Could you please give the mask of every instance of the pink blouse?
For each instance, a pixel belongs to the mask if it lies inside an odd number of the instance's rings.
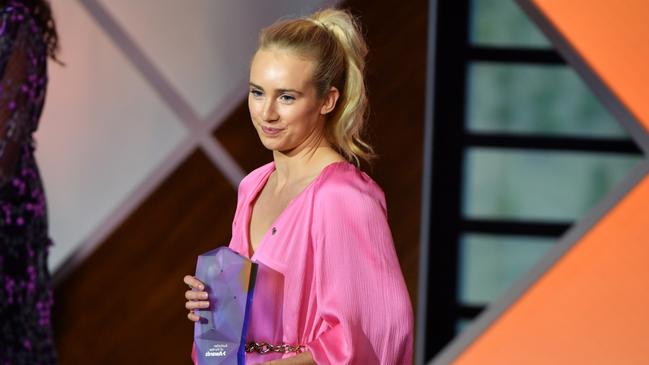
[[[317,178],[292,200],[264,235],[251,258],[284,275],[283,305],[281,329],[284,344],[306,345],[317,364],[412,364],[413,322],[412,308],[396,254],[386,215],[386,206],[383,191],[371,178],[353,165],[346,162],[336,162],[325,167]],[[249,258],[249,225],[253,203],[276,166],[272,162],[257,169],[244,178],[239,187],[237,208],[232,227],[232,238],[228,247]],[[249,364],[272,360],[268,355],[248,354],[245,361]],[[249,341],[261,329],[255,329],[254,317],[250,325]]]

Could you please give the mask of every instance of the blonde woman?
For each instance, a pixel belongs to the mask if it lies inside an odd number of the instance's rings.
[[[273,152],[273,161],[257,169],[244,178],[239,187],[237,209],[233,221],[230,248],[283,274],[285,280],[281,328],[284,341],[271,346],[289,345],[293,351],[273,355],[252,353],[246,355],[246,363],[299,364],[410,364],[412,360],[412,310],[387,221],[384,195],[380,187],[358,168],[359,160],[370,160],[373,156],[372,149],[361,137],[365,121],[367,102],[364,79],[364,66],[367,47],[353,17],[347,11],[327,9],[304,18],[280,21],[261,31],[258,48],[251,63],[248,104],[253,124],[263,145]],[[209,304],[203,284],[193,276],[186,276],[183,281],[193,289],[186,292],[188,318],[193,321],[200,319],[192,310],[207,308]]]

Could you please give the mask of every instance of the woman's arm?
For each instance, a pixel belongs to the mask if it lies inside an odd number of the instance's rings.
[[[412,309],[388,224],[383,194],[376,185],[359,179],[342,175],[339,183],[333,182],[321,188],[314,205],[314,261],[315,285],[319,317],[324,322],[323,331],[311,342],[306,345],[316,362],[330,364],[376,365],[383,364],[403,365],[412,363],[412,330],[413,326]]]

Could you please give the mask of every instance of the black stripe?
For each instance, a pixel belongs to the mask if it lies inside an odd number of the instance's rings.
[[[467,49],[467,61],[499,62],[506,63],[529,63],[551,65],[565,65],[565,60],[556,51],[548,49],[536,49],[489,47],[472,46]]]
[[[471,233],[501,234],[508,235],[544,236],[545,237],[559,237],[569,229],[572,223],[568,222],[558,222],[554,223],[542,222],[518,221],[498,220],[463,219],[460,224],[461,228],[464,232]]]
[[[641,150],[632,140],[624,138],[608,138],[549,136],[522,135],[503,133],[470,133],[464,134],[464,141],[468,146],[479,147],[514,148],[519,149],[554,150],[580,151],[606,153],[619,153],[641,155]]]

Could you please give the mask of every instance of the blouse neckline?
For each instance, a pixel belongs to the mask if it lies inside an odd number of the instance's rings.
[[[253,260],[257,258],[262,250],[269,234],[278,224],[292,207],[315,186],[316,186],[329,170],[339,166],[353,165],[346,161],[339,161],[333,162],[325,166],[315,178],[301,191],[293,198],[271,224],[258,243],[257,248],[251,255],[252,247],[250,240],[250,226],[252,215],[253,205],[269,178],[271,173],[275,171],[275,163],[273,161],[267,164],[268,167],[264,170],[261,177],[255,186],[248,195],[245,203],[244,228],[243,235],[246,255],[249,259]]]

